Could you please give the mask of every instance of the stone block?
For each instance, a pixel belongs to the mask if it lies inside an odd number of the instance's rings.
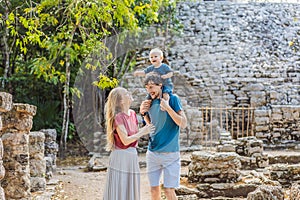
[[[13,106],[12,97],[12,95],[8,93],[4,92],[0,92],[0,112],[7,112],[11,110]]]
[[[33,105],[18,103],[14,103],[13,105],[15,110],[17,111],[15,112],[25,113],[32,116],[35,116],[36,114],[37,107]]]

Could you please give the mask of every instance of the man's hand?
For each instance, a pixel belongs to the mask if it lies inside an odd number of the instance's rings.
[[[141,104],[140,109],[140,113],[143,114],[149,111],[149,109],[151,105],[151,100],[144,100]]]
[[[170,108],[169,101],[168,101],[163,98],[161,98],[160,101],[160,108],[162,111],[166,111]]]

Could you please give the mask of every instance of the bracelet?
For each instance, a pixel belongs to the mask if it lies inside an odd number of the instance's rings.
[[[146,116],[150,113],[146,112],[143,114],[141,112],[141,116],[145,117]]]

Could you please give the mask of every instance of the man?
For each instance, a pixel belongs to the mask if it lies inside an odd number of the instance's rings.
[[[152,200],[160,200],[160,178],[163,172],[163,181],[165,194],[168,200],[176,200],[175,188],[178,188],[180,183],[180,161],[179,140],[180,128],[185,128],[187,124],[187,120],[178,96],[173,94],[170,95],[169,101],[162,98],[162,80],[158,75],[151,74],[146,77],[144,82],[147,90],[152,99],[143,101],[140,107],[140,112],[147,124],[151,122],[156,128],[155,132],[149,136],[149,144],[146,156],[147,164],[147,172],[151,188],[151,196]]]

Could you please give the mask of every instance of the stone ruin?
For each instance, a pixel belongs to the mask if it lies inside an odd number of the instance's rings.
[[[194,152],[191,157],[192,162],[189,166],[189,171],[188,178],[190,182],[205,183],[203,184],[210,183],[225,183],[236,182],[240,174],[241,163],[238,157],[235,153],[221,153],[199,152]]]
[[[300,84],[299,57],[300,51],[295,51],[288,44],[295,39],[299,40],[300,20],[294,20],[300,17],[300,4],[286,3],[265,3],[255,2],[239,3],[227,1],[218,2],[192,1],[184,1],[177,4],[176,17],[183,27],[180,34],[159,35],[156,31],[154,37],[143,43],[143,48],[138,51],[135,69],[143,69],[149,65],[148,53],[151,48],[156,47],[162,48],[174,72],[173,80],[175,93],[180,96],[188,121],[188,127],[181,130],[181,146],[185,148],[201,145],[206,142],[203,136],[211,124],[215,125],[216,119],[206,121],[202,108],[237,108],[246,107],[253,108],[250,112],[252,117],[244,116],[243,122],[248,118],[251,129],[251,135],[262,141],[265,149],[280,148],[284,149],[293,148],[300,148],[300,97],[299,92]],[[135,100],[131,106],[138,113],[140,102],[145,99],[146,93],[142,78],[134,77],[132,71],[125,74],[119,84],[132,92]],[[97,131],[90,131],[82,130],[82,134],[91,133],[90,135],[81,137],[87,140],[86,146],[93,149],[88,151],[104,154],[104,141],[105,132],[103,127],[94,126]],[[144,153],[148,141],[142,141],[140,150]],[[94,89],[92,88],[84,88],[85,92]],[[219,135],[215,134],[213,139],[217,139]],[[99,118],[90,123],[98,122]],[[239,112],[235,111],[232,116]],[[83,122],[80,117],[79,123]],[[91,74],[92,78],[96,74]],[[84,105],[89,105],[85,101]],[[93,125],[86,128],[94,127]]]
[[[267,154],[263,152],[264,149],[262,141],[253,136],[247,137],[238,138],[237,140],[233,140],[229,132],[224,131],[220,133],[220,137],[216,150],[218,152],[236,152],[239,156],[241,163],[243,169],[250,169],[263,168],[268,166],[269,165],[269,161],[268,156]]]
[[[183,26],[182,34],[178,35],[163,36],[147,41],[144,52],[139,53],[136,67],[143,70],[148,64],[148,51],[154,46],[164,49],[171,66],[174,71],[174,92],[180,96],[189,123],[187,129],[181,130],[181,146],[190,149],[194,146],[210,146],[209,150],[217,148],[215,152],[205,151],[194,152],[189,165],[189,174],[182,177],[189,180],[188,187],[181,187],[176,191],[180,199],[196,199],[203,198],[214,199],[229,199],[235,195],[250,199],[283,199],[285,190],[289,190],[290,194],[289,199],[299,199],[298,172],[299,157],[293,155],[274,157],[266,154],[264,150],[280,150],[299,149],[300,143],[300,94],[299,51],[294,51],[288,44],[294,38],[299,39],[299,20],[293,20],[300,17],[300,4],[284,3],[261,3],[253,2],[243,4],[224,1],[220,2],[186,2],[178,3],[176,16]],[[230,130],[223,131],[220,127],[224,122],[225,116],[221,115],[223,122],[214,117],[207,121],[204,111],[207,107],[220,109],[248,107],[254,109],[249,112],[253,117],[238,118],[250,122],[249,137],[240,137]],[[135,77],[131,73],[127,73],[121,85],[133,92],[136,102],[132,105],[138,112],[139,104],[144,98],[146,94],[142,79]],[[236,171],[231,174],[224,163],[228,162]],[[207,133],[207,127],[211,127],[211,135]],[[217,198],[217,194],[226,196],[223,198]],[[284,163],[276,164],[278,158]]]
[[[272,199],[280,199],[297,200],[300,196],[300,177],[299,179],[300,168],[300,164],[288,164],[289,160],[285,158],[282,163],[274,163],[274,160],[270,165],[268,155],[264,151],[262,141],[254,137],[247,137],[236,140],[231,139],[230,134],[224,131],[221,135],[220,140],[216,145],[216,149],[194,151],[191,156],[191,161],[188,165],[188,174],[180,178],[187,179],[188,185],[175,190],[181,200],[190,199],[226,199],[237,198],[251,200]],[[290,160],[296,162],[293,156]]]
[[[46,129],[35,132],[30,132],[33,123],[32,121],[33,117],[36,113],[36,107],[28,104],[13,103],[12,99],[12,95],[4,92],[0,92],[0,165],[0,178],[1,182],[0,189],[0,200],[11,199],[32,199],[33,197],[37,198],[35,192],[45,192],[47,182],[52,176],[53,171],[55,171],[56,165],[55,165],[58,146],[56,143],[56,131],[52,129]],[[50,197],[43,197],[50,200]]]

